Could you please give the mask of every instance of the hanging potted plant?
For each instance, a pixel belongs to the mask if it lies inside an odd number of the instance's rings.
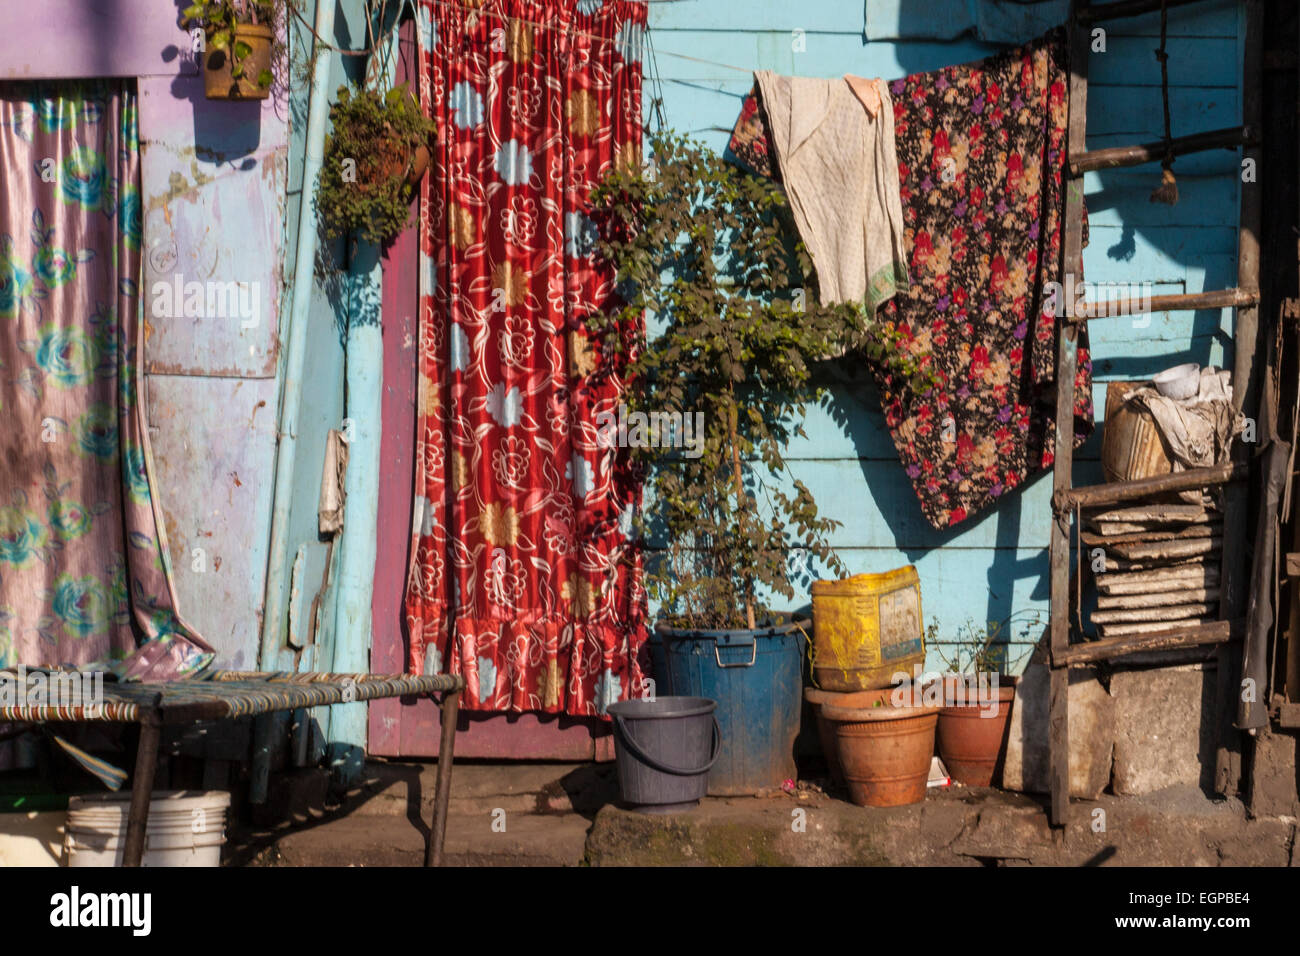
[[[937,725],[937,744],[940,756],[953,779],[968,786],[989,786],[1000,771],[1004,755],[1017,678],[1009,675],[1008,644],[1005,637],[1010,622],[989,622],[985,628],[970,620],[958,628],[956,638],[947,642],[940,640],[937,621],[927,629],[927,643],[934,648],[950,671],[942,676],[943,699]],[[1040,616],[1031,611],[1032,621],[1041,624]]]
[[[339,237],[355,232],[367,242],[382,243],[402,232],[409,220],[412,190],[427,169],[430,158],[429,142],[437,127],[432,120],[424,116],[412,92],[403,84],[381,94],[375,90],[341,87],[330,113],[333,128],[325,144],[323,163],[318,182],[316,201],[326,236]]]
[[[286,0],[195,0],[182,11],[183,26],[201,28],[205,34],[203,72],[206,97],[210,99],[264,99],[269,96],[274,77],[272,66],[275,58],[275,26],[277,5],[283,5]]]
[[[791,603],[818,564],[840,575],[844,572],[827,539],[839,522],[820,515],[810,490],[791,474],[783,455],[788,439],[801,434],[805,409],[825,393],[812,372],[817,359],[851,346],[871,360],[891,363],[920,382],[919,364],[899,351],[896,337],[850,305],[821,306],[809,291],[811,263],[795,235],[781,187],[739,170],[697,142],[668,131],[650,138],[654,160],[646,174],[624,161],[593,192],[598,254],[615,267],[624,305],[615,313],[588,320],[607,350],[629,350],[628,393],[616,439],[610,422],[601,439],[622,445],[647,471],[646,505],[636,521],[647,550],[647,590],[661,611],[652,644],[658,692],[716,699],[723,747],[710,775],[709,793],[750,793],[794,779],[793,742],[799,728],[805,622],[773,609],[777,597]],[[657,334],[648,338],[639,332],[641,315],[653,316]]]

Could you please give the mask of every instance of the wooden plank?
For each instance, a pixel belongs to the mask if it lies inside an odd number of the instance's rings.
[[[1175,310],[1191,310],[1221,308],[1244,308],[1257,306],[1259,294],[1257,289],[1249,292],[1236,288],[1205,292],[1131,298],[1118,298],[1112,301],[1103,300],[1087,301],[1071,304],[1068,317],[1075,322],[1097,319],[1140,315]]]
[[[1168,149],[1163,141],[1150,142],[1136,145],[1113,147],[1089,151],[1070,161],[1070,175],[1078,176],[1089,171],[1141,165],[1162,160],[1168,150],[1177,156],[1219,148],[1234,149],[1244,144],[1258,142],[1258,127],[1241,126],[1207,131],[1171,138]]]
[[[1063,506],[1072,484],[1074,423],[1073,418],[1073,390],[1077,364],[1078,328],[1074,323],[1063,322],[1059,324],[1056,372],[1056,424],[1053,480],[1054,518],[1050,540],[1050,646],[1053,660],[1068,648],[1070,636],[1070,509]],[[1069,791],[1068,671],[1062,666],[1052,667],[1049,682],[1049,759],[1050,821],[1053,826],[1066,826],[1069,816]],[[1088,9],[1088,0],[1074,0],[1074,18],[1069,26],[1070,67],[1067,159],[1085,152],[1089,54],[1088,33],[1077,24],[1077,17]],[[1066,178],[1061,277],[1064,284],[1082,277],[1082,222],[1083,188],[1082,174]]]
[[[1079,536],[1085,545],[1105,547],[1162,542],[1182,541],[1188,539],[1210,538],[1222,534],[1221,521],[1210,524],[1194,524],[1182,529],[1175,530],[1171,528],[1124,530],[1124,526],[1111,524],[1104,526],[1109,530],[1099,533],[1085,531]]]
[[[1147,606],[1135,608],[1111,609],[1095,611],[1091,617],[1094,624],[1115,624],[1156,622],[1167,621],[1174,622],[1197,618],[1208,613],[1215,608],[1208,601],[1198,603],[1186,603],[1167,606]]]
[[[1117,523],[1147,523],[1163,525],[1173,524],[1177,525],[1210,521],[1212,516],[1203,506],[1186,504],[1150,504],[1112,510],[1092,515],[1090,520],[1094,524]]]
[[[1120,609],[1141,607],[1148,608],[1172,606],[1186,602],[1199,603],[1217,601],[1220,593],[1217,587],[1210,588],[1187,588],[1175,591],[1149,592],[1134,592],[1127,594],[1098,595],[1098,610]]]
[[[1095,582],[1100,593],[1120,595],[1142,593],[1148,589],[1180,586],[1205,587],[1217,585],[1220,575],[1219,568],[1207,565],[1190,565],[1186,566],[1148,571],[1097,574]]]
[[[1176,630],[1184,630],[1199,627],[1214,620],[1204,613],[1193,616],[1179,616],[1166,619],[1136,622],[1109,623],[1098,625],[1097,630],[1100,637],[1107,638],[1156,634]]]
[[[1233,380],[1234,405],[1247,416],[1254,416],[1259,380],[1255,358],[1258,334],[1258,309],[1256,305],[1238,310],[1234,338],[1235,351]],[[1257,174],[1255,182],[1241,182],[1241,215],[1239,241],[1237,286],[1244,292],[1259,295],[1260,239],[1262,216],[1262,187]],[[1244,126],[1259,130],[1262,120],[1262,49],[1263,9],[1261,0],[1246,0],[1246,32],[1243,71],[1242,113]],[[1257,170],[1262,158],[1260,145],[1256,142],[1245,147],[1242,160],[1253,162]]]
[[[1189,628],[1180,628],[1157,632],[1109,638],[1072,645],[1060,652],[1052,651],[1052,663],[1054,670],[1105,660],[1110,660],[1136,653],[1202,645],[1219,644],[1238,639],[1244,630],[1244,620],[1216,621]]]
[[[1116,504],[1123,501],[1137,500],[1153,495],[1188,490],[1200,487],[1215,486],[1246,479],[1249,468],[1241,463],[1226,463],[1221,465],[1124,482],[1116,482],[1064,490],[1065,500],[1071,505],[1085,508]]]
[[[1241,775],[1241,733],[1235,728],[1237,687],[1240,676],[1240,654],[1223,647],[1218,657],[1216,697],[1219,731],[1216,752],[1214,790],[1229,796],[1236,793]],[[1235,618],[1247,607],[1245,591],[1249,564],[1246,553],[1247,513],[1248,498],[1245,489],[1231,489],[1225,504],[1224,587],[1220,615]],[[1242,124],[1258,129],[1262,121],[1262,61],[1264,14],[1261,0],[1246,0],[1242,87]],[[1255,357],[1258,335],[1258,306],[1251,306],[1237,311],[1234,333],[1234,405],[1247,416],[1254,416],[1258,379]],[[1259,241],[1262,219],[1262,187],[1258,182],[1240,184],[1242,201],[1239,241],[1237,286],[1248,293],[1259,291]],[[1258,166],[1262,153],[1257,143],[1244,148],[1243,157]]]
[[[1222,542],[1221,537],[1182,539],[1166,542],[1160,542],[1125,545],[1110,545],[1109,550],[1122,559],[1133,562],[1163,560],[1167,559],[1173,561],[1198,555],[1209,555],[1221,548]]]

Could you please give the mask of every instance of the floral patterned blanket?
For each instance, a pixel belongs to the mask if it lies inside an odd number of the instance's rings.
[[[1042,292],[1051,282],[1059,282],[1066,150],[1068,72],[1063,31],[1056,30],[1034,42],[978,62],[908,76],[891,82],[908,263],[913,284],[879,309],[879,318],[901,332],[904,343],[936,373],[939,383],[919,398],[883,371],[876,370],[887,425],[928,520],[936,528],[952,527],[984,509],[1054,462],[1055,368],[1058,323]],[[761,104],[750,94],[734,132],[729,150],[740,162],[763,175],[773,173]],[[1091,368],[1085,327],[1080,332],[1074,404],[1076,447],[1092,431]]]

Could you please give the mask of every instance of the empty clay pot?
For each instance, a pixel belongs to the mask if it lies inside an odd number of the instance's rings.
[[[839,765],[833,725],[822,716],[821,709],[824,704],[843,707],[871,707],[878,700],[885,700],[889,691],[874,690],[846,692],[840,692],[808,687],[804,691],[805,699],[814,707],[820,744],[832,780],[837,783],[842,783],[844,779]]]
[[[964,696],[958,693],[958,678],[947,676],[944,680],[944,706],[938,718],[937,739],[939,754],[954,781],[970,786],[990,786],[1001,762],[1004,752],[1015,688],[1015,678],[1000,678],[996,693],[997,699],[980,701],[978,688],[966,684]]]
[[[862,693],[877,696],[872,706],[847,707],[823,703],[819,713],[833,728],[839,765],[853,802],[861,806],[891,807],[918,802],[924,799],[934,747],[939,706],[918,706],[896,707],[890,702],[891,688]]]

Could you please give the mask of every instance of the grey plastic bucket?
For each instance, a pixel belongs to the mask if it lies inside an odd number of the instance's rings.
[[[707,792],[709,772],[721,752],[721,731],[715,716],[716,702],[705,697],[660,697],[653,699],[634,699],[617,702],[606,708],[613,721],[618,779],[624,802],[632,809],[646,813],[668,813],[693,808]]]

